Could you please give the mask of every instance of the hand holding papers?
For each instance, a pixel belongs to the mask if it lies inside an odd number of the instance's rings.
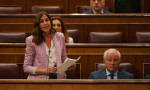
[[[67,58],[64,62],[64,63],[59,66],[56,73],[62,73],[66,71],[67,69],[68,71],[68,68],[74,64],[76,63],[74,62],[76,62],[80,59],[81,55],[78,59],[73,59]]]

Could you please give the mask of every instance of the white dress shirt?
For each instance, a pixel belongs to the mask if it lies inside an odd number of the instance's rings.
[[[48,48],[45,42],[46,52],[46,53],[49,59],[49,65],[47,66],[54,66],[56,63],[56,59],[55,48],[53,42],[53,40],[51,40],[51,48]],[[50,54],[49,52],[50,50]]]
[[[69,43],[74,43],[73,40],[73,38],[71,37],[69,37]]]
[[[106,68],[106,73],[107,79],[111,79],[110,73],[111,74]],[[118,73],[118,69],[114,74],[113,72],[114,76],[114,79],[117,79],[118,78],[117,71]]]

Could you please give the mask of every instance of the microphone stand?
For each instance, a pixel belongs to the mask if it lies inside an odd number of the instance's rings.
[[[50,50],[49,48],[48,55],[48,59],[47,70],[47,75],[50,76],[50,74],[48,72],[49,62],[50,54]]]

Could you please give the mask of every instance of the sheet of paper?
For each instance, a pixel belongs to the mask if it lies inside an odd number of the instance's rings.
[[[72,59],[68,58],[64,61],[65,62],[61,64],[58,68],[57,72],[55,73],[62,73],[66,71],[67,69],[68,71],[68,68],[74,64],[76,63],[74,62],[77,62],[81,57],[81,56],[77,59]]]

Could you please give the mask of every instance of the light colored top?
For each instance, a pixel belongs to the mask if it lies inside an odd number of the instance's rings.
[[[110,73],[111,74],[106,68],[106,71],[107,79],[111,79]],[[118,75],[117,76],[118,69],[114,74],[113,72],[114,76],[114,79],[117,79]]]
[[[51,40],[51,48],[48,48],[45,42],[46,52],[46,53],[49,58],[49,62],[48,66],[52,66],[56,65],[56,57],[55,48],[53,42],[53,40]],[[50,54],[49,52],[50,50]]]
[[[73,40],[73,38],[71,37],[69,37],[69,43],[74,43]]]

